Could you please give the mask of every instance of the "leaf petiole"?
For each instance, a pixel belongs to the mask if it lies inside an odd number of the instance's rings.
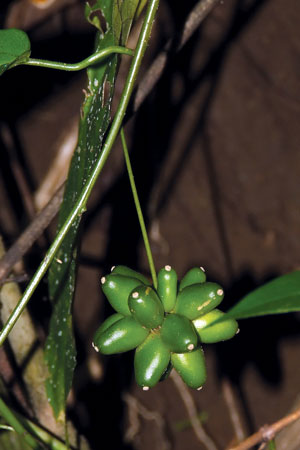
[[[78,71],[99,63],[106,59],[108,57],[113,54],[122,54],[130,56],[134,56],[134,50],[125,47],[117,46],[111,46],[91,55],[80,62],[71,64],[67,63],[38,59],[30,58],[22,63],[23,65],[27,65],[60,70],[67,71]]]

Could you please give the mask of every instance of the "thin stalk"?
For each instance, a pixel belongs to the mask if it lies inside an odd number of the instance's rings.
[[[55,255],[67,233],[75,220],[79,216],[86,210],[86,204],[95,183],[108,157],[120,129],[130,99],[143,57],[149,42],[152,27],[159,2],[159,0],[150,0],[145,15],[145,17],[133,58],[118,107],[100,156],[96,162],[95,167],[74,207],[48,250],[43,261],[41,263],[26,289],[22,297],[10,316],[3,328],[0,334],[0,346],[2,345],[21,314],[50,265]]]
[[[121,128],[121,137],[126,165],[133,197],[140,226],[143,238],[149,265],[153,283],[155,289],[157,289],[157,279],[156,272],[150,245],[147,232],[141,207],[137,191],[133,173],[131,164],[127,145],[124,130],[125,129]]]
[[[134,54],[134,50],[119,46],[111,46],[91,55],[80,62],[71,64],[67,63],[52,61],[31,58],[22,64],[33,66],[36,66],[45,68],[56,69],[66,71],[78,71],[86,68],[92,65],[97,64],[113,54],[123,54],[131,56],[135,55]]]
[[[41,445],[31,436],[11,410],[7,406],[1,398],[0,399],[0,416],[12,427],[15,432],[22,436],[24,440],[32,449],[36,449],[37,450],[41,449]]]

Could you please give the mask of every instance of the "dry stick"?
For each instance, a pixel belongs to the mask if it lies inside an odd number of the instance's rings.
[[[5,255],[0,261],[0,282],[7,277],[13,267],[26,252],[30,249],[33,244],[48,226],[52,219],[56,216],[63,198],[64,183],[56,192],[52,198],[42,211],[37,216],[26,229],[17,240],[10,248]]]
[[[137,89],[133,104],[133,114],[137,111],[145,99],[159,80],[167,64],[168,54],[172,43],[172,39],[170,39],[165,46],[163,51],[161,51],[147,71]],[[189,15],[185,23],[176,51],[180,51],[181,49],[190,38],[215,5],[220,1],[218,0],[203,0],[198,2]]]
[[[300,418],[300,408],[271,425],[267,425],[263,426],[260,430],[252,435],[244,441],[238,445],[229,449],[230,450],[247,450],[251,448],[257,444],[261,442],[267,442],[274,439],[275,435],[283,429]]]
[[[174,369],[170,375],[170,376],[176,387],[179,393],[186,408],[189,418],[191,425],[198,440],[205,446],[207,450],[218,450],[215,444],[205,431],[200,422],[198,418],[198,415],[195,403],[187,387],[181,378]]]
[[[46,206],[38,215],[17,240],[0,261],[0,281],[8,275],[14,266],[26,253],[31,247],[36,240],[48,226],[57,213],[62,201],[63,186],[56,193]],[[171,39],[163,51],[159,54],[150,67],[143,78],[138,87],[134,98],[132,114],[137,112],[143,102],[160,78],[167,63],[167,57],[168,49],[171,45]],[[186,20],[180,41],[177,50],[181,49],[215,5],[220,1],[218,0],[200,0],[193,9]]]
[[[246,434],[242,423],[238,408],[236,396],[231,383],[226,377],[222,382],[222,390],[223,394],[229,413],[229,414],[234,431],[237,442],[241,442],[246,438]]]

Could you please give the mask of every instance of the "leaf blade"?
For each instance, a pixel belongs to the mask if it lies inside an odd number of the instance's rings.
[[[278,277],[249,293],[230,309],[227,312],[223,318],[217,321],[220,322],[229,318],[240,319],[273,314],[279,314],[300,311],[300,272],[299,270]]]

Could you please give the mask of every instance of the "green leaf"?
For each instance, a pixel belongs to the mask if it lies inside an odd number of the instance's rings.
[[[48,396],[56,417],[65,409],[66,398],[71,387],[75,361],[75,349],[72,328],[72,318],[71,307],[75,288],[76,270],[76,257],[79,240],[78,234],[81,217],[78,217],[63,242],[49,271],[49,294],[54,306],[50,324],[49,334],[46,343],[45,356],[50,376],[46,384]],[[114,55],[102,63],[88,69],[88,86],[86,90],[84,102],[81,109],[81,114],[78,143],[71,162],[62,205],[59,216],[58,230],[66,220],[91,173],[100,154],[104,137],[110,123],[111,115],[111,108],[118,63],[118,56]],[[119,45],[119,40],[115,37],[121,33],[115,31],[120,25],[115,26],[114,13],[118,0],[102,0],[91,7],[89,5],[89,15],[101,3],[101,12],[106,21],[105,27],[96,33],[95,51],[99,51],[111,45]]]
[[[30,41],[26,33],[21,30],[15,29],[6,29],[4,30],[0,30],[0,75],[5,71],[17,65],[21,64],[25,62],[29,59],[31,48]]]
[[[215,322],[220,322],[229,318],[240,319],[273,314],[277,314],[300,311],[300,271],[294,271],[277,278],[256,289],[247,295],[229,310],[222,318]]]

